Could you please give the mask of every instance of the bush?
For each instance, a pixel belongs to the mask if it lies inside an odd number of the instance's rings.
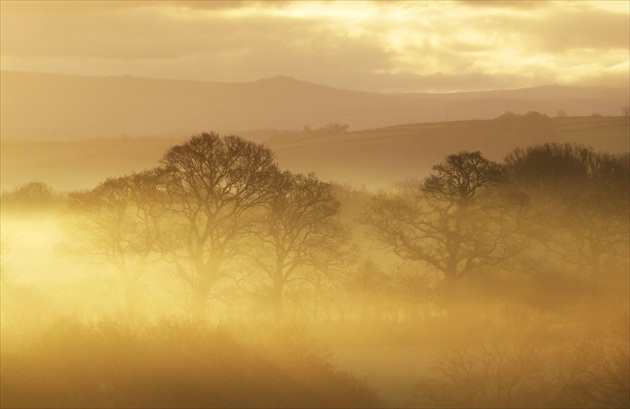
[[[581,328],[582,334],[577,333],[577,341],[572,345],[570,333],[559,328],[552,332],[552,322],[541,321],[532,325],[524,319],[517,320],[511,325],[490,326],[480,341],[451,345],[433,365],[433,376],[427,376],[417,384],[414,393],[419,407],[500,408],[516,407],[541,408],[615,408],[628,407],[630,390],[628,315],[624,316],[599,328]]]
[[[564,388],[567,397],[566,402],[580,407],[617,408],[630,407],[630,365],[629,348],[630,342],[628,314],[627,313],[602,328],[592,331],[585,336],[575,345],[564,373]]]
[[[297,345],[294,336],[289,349],[286,338],[274,335],[266,342],[253,345],[239,340],[228,330],[178,321],[163,321],[157,324],[134,326],[112,322],[103,322],[87,325],[72,321],[62,321],[53,325],[40,336],[18,349],[2,352],[2,389],[1,406],[7,407],[372,407],[378,404],[375,392],[347,373],[337,370],[324,356],[307,352],[309,344]]]
[[[63,202],[63,197],[54,191],[52,187],[41,182],[29,182],[11,191],[2,193],[2,205],[3,209],[26,211],[39,211],[55,209]]]

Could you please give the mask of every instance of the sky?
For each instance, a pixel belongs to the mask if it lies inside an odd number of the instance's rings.
[[[1,69],[99,76],[116,75],[227,82],[247,82],[281,75],[338,88],[387,93],[416,92],[444,92],[523,88],[543,85],[628,86],[630,69],[630,1],[389,1],[341,1],[191,2],[181,1],[101,2],[2,1],[1,6]]]

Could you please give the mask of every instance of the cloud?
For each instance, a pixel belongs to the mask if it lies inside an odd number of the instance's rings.
[[[257,64],[275,61],[282,67],[293,59],[307,62],[308,68],[313,68],[313,63],[335,60],[341,63],[351,63],[349,56],[358,57],[353,61],[362,66],[382,63],[387,53],[372,41],[351,37],[329,22],[294,19],[271,15],[256,16],[251,15],[235,19],[227,19],[220,15],[208,14],[203,15],[170,13],[148,8],[136,8],[131,11],[118,9],[113,13],[96,13],[78,18],[73,14],[55,14],[41,20],[38,15],[25,14],[14,16],[4,26],[3,53],[16,57],[56,57],[141,60],[148,59],[176,59],[194,55],[241,55],[240,59],[251,70]]]
[[[550,18],[543,24],[532,27],[538,35],[539,43],[542,49],[546,51],[555,52],[571,49],[582,49],[586,48],[601,49],[622,49],[626,50],[630,47],[629,24],[628,16],[599,10],[590,10],[588,11],[576,11],[559,13]]]
[[[158,2],[163,6],[168,5],[196,10],[227,10],[245,8],[285,8],[290,6],[291,2],[289,1],[275,1],[271,0],[259,1],[226,1],[215,0],[211,1],[172,1]]]
[[[582,2],[547,2],[524,5],[520,2],[401,2],[166,2],[2,2],[2,68],[100,75],[124,74],[199,80],[248,81],[280,74],[339,87],[379,91],[401,91],[509,88],[585,79],[589,70],[591,80],[607,83],[625,69],[621,63],[628,58],[628,13],[618,13]]]
[[[552,1],[547,0],[537,0],[533,1],[519,0],[506,1],[496,0],[456,0],[456,2],[467,7],[482,8],[497,8],[518,9],[522,10],[537,9],[548,6]]]

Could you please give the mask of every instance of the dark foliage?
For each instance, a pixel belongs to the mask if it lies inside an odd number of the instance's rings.
[[[349,374],[338,370],[302,336],[290,337],[274,334],[265,341],[245,343],[236,339],[229,330],[177,321],[164,321],[156,325],[132,327],[112,322],[87,325],[63,320],[55,324],[30,344],[2,353],[2,407],[280,407],[373,407],[379,405],[375,392]]]

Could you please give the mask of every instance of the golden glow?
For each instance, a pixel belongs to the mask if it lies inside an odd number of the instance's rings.
[[[87,2],[2,2],[2,69],[96,75],[122,74],[140,76],[218,81],[249,81],[283,75],[332,86],[377,91],[440,91],[428,86],[432,76],[440,75],[440,87],[445,91],[483,89],[510,81],[511,88],[558,83],[579,85],[593,76],[585,68],[603,73],[593,85],[627,85],[623,68],[629,57],[628,34],[629,5],[626,1],[473,2],[461,1],[415,2],[298,1],[294,2],[242,2],[228,3],[180,2],[93,3]],[[462,85],[461,77],[473,74],[485,82]],[[614,58],[615,72],[609,70],[611,62],[602,60],[602,56]],[[316,54],[321,63],[313,70],[311,61]],[[592,50],[596,56],[583,54],[578,60],[580,50]]]
[[[629,242],[628,141],[629,9],[626,1],[459,1],[145,1],[1,1],[1,63],[2,75],[2,171],[0,267],[0,407],[428,407],[628,407]],[[553,84],[576,86],[448,95],[402,94],[534,87]],[[144,79],[135,76],[193,80],[251,82],[238,84]],[[398,94],[382,96],[309,84]]]

